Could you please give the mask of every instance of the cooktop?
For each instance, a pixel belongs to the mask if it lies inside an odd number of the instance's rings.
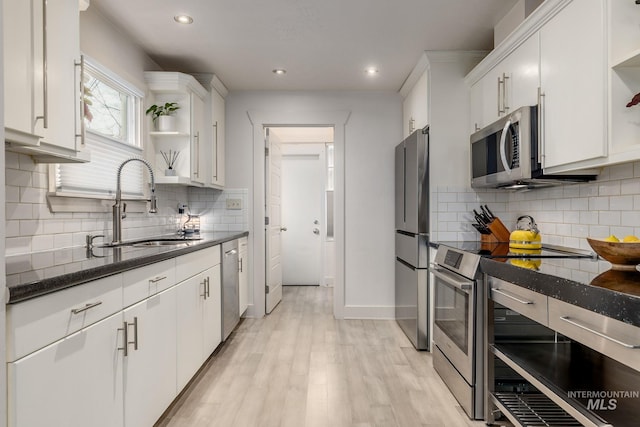
[[[508,242],[498,243],[488,243],[477,241],[462,241],[458,242],[442,242],[444,245],[475,254],[488,258],[508,259],[512,258],[521,259],[569,258],[571,259],[580,258],[586,258],[597,259],[597,255],[589,251],[552,245],[543,245],[541,249],[516,249],[510,248]]]

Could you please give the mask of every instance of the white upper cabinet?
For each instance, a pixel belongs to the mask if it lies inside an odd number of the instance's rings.
[[[59,162],[68,161],[85,161],[78,153],[83,143],[81,100],[81,88],[82,84],[79,33],[79,4],[77,0],[44,1],[40,0],[3,0],[4,74],[5,102],[5,137],[10,149],[33,155],[36,161],[45,161],[46,156],[57,157]]]
[[[175,124],[175,128],[158,130],[157,125],[149,120],[151,141],[151,146],[149,156],[152,160],[156,174],[156,183],[204,186],[207,180],[209,166],[208,162],[210,126],[206,105],[209,101],[209,93],[193,76],[177,72],[145,72],[145,77],[150,93],[145,109],[153,104],[162,105],[173,102],[177,103],[180,108],[173,113]],[[175,163],[170,171],[163,155],[169,157],[175,152],[179,153]]]
[[[640,105],[626,107],[633,97],[640,92],[640,6],[631,1],[618,1],[612,0],[610,4],[609,48],[610,82],[610,97],[609,158],[611,162],[615,163],[640,159]]]
[[[631,1],[603,0],[547,0],[540,5],[513,33],[464,78],[470,88],[471,132],[490,123],[501,115],[527,105],[539,105],[540,148],[542,152],[542,164],[546,173],[566,173],[640,158],[640,145],[635,142],[640,140],[640,127],[628,120],[625,126],[620,125],[621,118],[626,111],[618,105],[628,102],[634,94],[640,92],[640,60],[635,60],[635,72],[627,73],[626,66],[634,63],[633,59],[613,67],[613,73],[609,67],[608,52],[619,58],[640,57],[640,8]],[[614,148],[620,134],[631,144],[636,144],[636,155],[616,156]],[[610,91],[617,99],[613,107],[609,107]]]
[[[481,93],[481,102],[471,108],[481,108],[481,112],[472,112],[474,128],[476,124],[481,128],[497,120],[504,115],[524,106],[537,104],[537,89],[539,85],[539,46],[538,35],[534,34],[516,48],[488,73],[472,88],[472,92],[477,91],[476,97]]]
[[[605,0],[590,0],[588,1],[573,1],[561,10],[540,29],[540,73],[542,129],[541,142],[543,150],[543,168],[558,172],[574,169],[571,165],[577,162],[593,159],[603,159],[607,154],[606,115],[606,63]]]
[[[429,80],[428,75],[428,70],[425,70],[418,78],[411,90],[407,93],[403,102],[403,137],[407,137],[416,130],[424,128],[428,123]]]

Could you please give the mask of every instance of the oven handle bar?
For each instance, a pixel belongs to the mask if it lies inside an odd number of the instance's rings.
[[[626,343],[615,338],[609,336],[601,332],[595,330],[573,319],[568,316],[561,316],[560,319],[583,330],[587,331],[607,340],[629,349],[639,349],[640,345]]]
[[[463,281],[457,280],[449,274],[445,272],[440,268],[435,265],[432,265],[431,273],[432,272],[436,278],[437,277],[460,290],[461,290],[467,293],[473,288],[473,282],[467,281]]]
[[[532,301],[524,300],[515,296],[512,294],[507,292],[500,289],[491,289],[491,291],[501,295],[505,297],[515,301],[519,303],[529,305],[534,304]]]

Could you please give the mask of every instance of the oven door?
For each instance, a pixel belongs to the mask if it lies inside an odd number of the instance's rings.
[[[452,364],[470,385],[474,384],[473,372],[474,342],[473,332],[475,327],[474,316],[474,293],[475,281],[463,277],[435,265],[432,269],[434,280],[435,303],[434,324],[434,342]]]

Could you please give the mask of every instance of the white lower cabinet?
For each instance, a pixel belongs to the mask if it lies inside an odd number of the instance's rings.
[[[123,422],[123,409],[122,376],[123,362],[122,351],[117,350],[123,341],[123,333],[117,329],[122,327],[122,312],[119,312],[25,357],[8,364],[8,388],[9,394],[8,425],[27,427],[43,426],[56,427],[114,427],[121,426]]]
[[[7,313],[8,383],[8,426],[13,427],[103,427],[151,427],[221,342],[221,279],[220,246],[214,246],[161,262],[9,306]]]
[[[171,403],[177,394],[176,387],[176,287],[167,290],[124,310],[124,321],[127,325],[127,354],[124,359],[124,426],[152,426]]]
[[[177,304],[177,391],[181,391],[203,363],[221,342],[221,302],[220,283],[221,277],[220,266],[219,264],[181,283],[176,286]]]

